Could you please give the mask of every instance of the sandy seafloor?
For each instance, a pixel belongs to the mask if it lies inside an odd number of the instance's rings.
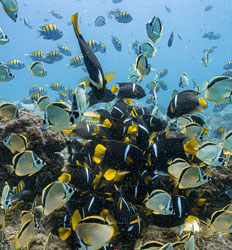
[[[56,154],[64,150],[68,139],[62,132],[56,133],[56,137],[53,132],[49,131],[41,133],[40,127],[42,123],[42,117],[35,114],[25,109],[20,109],[20,113],[19,118],[8,121],[0,120],[0,137],[3,138],[11,132],[21,133],[26,135],[30,143],[30,149],[34,151],[44,159],[47,163],[46,168],[41,170],[41,176],[52,176],[52,180],[56,180],[62,172],[68,156],[67,153]],[[206,207],[200,207],[197,212],[196,216],[205,221],[207,217],[209,218],[214,211],[221,209],[225,206],[230,203],[230,198],[223,193],[228,189],[232,187],[232,163],[225,167],[208,167],[212,173],[211,181],[199,189],[202,197],[206,198],[210,205]],[[62,208],[47,217],[43,217],[39,223],[40,227],[36,232],[34,238],[29,245],[29,249],[34,250],[38,250],[42,249],[47,236],[54,227],[58,217],[62,221],[66,209]],[[22,200],[17,206],[6,213],[6,226],[2,235],[2,239],[0,243],[0,250],[5,249],[9,249],[9,241],[18,231],[20,227],[20,221],[19,216],[21,210],[29,209]],[[223,250],[232,249],[232,234],[222,236],[218,234],[208,238],[203,238],[199,232],[196,236],[196,243],[199,249],[218,249]],[[143,242],[150,240],[155,240],[165,243],[177,241],[178,228],[163,229],[153,226],[149,226],[144,229],[144,234],[141,240]],[[4,166],[6,164],[10,164],[12,156],[8,149],[7,149],[0,143],[0,180],[2,184],[7,180],[11,187],[17,185],[19,179],[14,175],[7,174]],[[61,241],[58,236],[54,235],[52,243],[48,249],[74,249],[71,242],[69,246],[66,241]],[[121,242],[118,237],[112,240],[114,248],[122,250],[134,249],[134,243],[131,243],[124,239],[127,244]],[[34,182],[35,180],[32,175],[26,179],[28,184],[28,180]]]

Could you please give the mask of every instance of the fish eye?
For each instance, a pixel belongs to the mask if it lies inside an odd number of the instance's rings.
[[[79,116],[79,112],[74,112],[75,119],[76,118],[80,117]]]
[[[9,75],[11,78],[13,76],[11,72],[10,71]]]
[[[171,207],[169,207],[169,211],[172,212],[173,210],[173,208]]]
[[[206,180],[207,178],[207,176],[205,174],[203,177],[203,180]]]
[[[73,189],[70,187],[68,191],[70,193],[72,193]]]
[[[9,36],[5,35],[5,39],[8,39],[8,37]]]
[[[37,160],[36,162],[37,164],[41,164],[41,160]]]
[[[219,162],[223,162],[224,160],[224,159],[220,157],[218,160]]]
[[[46,121],[44,119],[43,122],[44,126],[46,123]]]

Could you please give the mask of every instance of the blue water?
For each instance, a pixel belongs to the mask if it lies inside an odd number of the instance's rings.
[[[159,17],[163,24],[163,36],[157,44],[158,50],[156,56],[148,61],[152,67],[158,70],[166,68],[170,71],[164,79],[167,83],[169,90],[158,93],[159,102],[167,107],[171,91],[175,88],[182,90],[178,87],[179,77],[183,72],[187,73],[191,80],[195,78],[198,84],[222,73],[224,64],[231,59],[231,37],[232,23],[231,16],[232,0],[226,0],[171,0],[167,1],[161,0],[124,0],[116,5],[110,0],[84,0],[80,1],[74,0],[36,0],[18,1],[19,7],[18,16],[24,18],[26,16],[35,29],[30,30],[18,19],[15,24],[5,13],[1,8],[0,13],[0,26],[10,39],[9,43],[0,47],[0,61],[4,63],[12,59],[18,59],[24,62],[26,66],[23,70],[12,70],[16,78],[9,82],[0,84],[0,98],[4,98],[10,101],[20,100],[27,96],[30,84],[35,84],[46,88],[46,84],[58,82],[74,89],[78,80],[87,75],[81,68],[71,69],[66,65],[70,59],[77,55],[81,55],[77,40],[72,27],[66,24],[71,21],[71,17],[75,12],[79,12],[79,24],[81,32],[86,40],[94,39],[105,43],[107,50],[105,54],[97,53],[99,60],[102,65],[104,72],[115,72],[116,76],[109,86],[117,82],[128,82],[128,70],[131,64],[135,63],[136,57],[134,52],[129,53],[130,45],[135,37],[140,42],[149,40],[146,33],[145,23],[155,15]],[[36,50],[47,52],[56,48],[58,43],[71,47],[72,57],[66,57],[61,61],[50,65],[45,64],[48,74],[45,78],[33,77],[27,67],[33,61],[24,55]],[[37,28],[47,23],[43,21],[44,16],[49,18],[49,23],[56,24],[64,33],[63,38],[57,41],[50,41],[38,36]],[[113,8],[119,8],[130,13],[134,20],[127,24],[118,23],[113,19],[108,18],[106,13]],[[206,69],[202,64],[203,49],[213,46],[219,47],[210,55],[211,61]],[[214,41],[202,38],[203,33],[211,30],[221,34],[222,38]],[[115,35],[122,41],[122,52],[116,51],[111,42],[111,35]],[[102,27],[95,27],[93,21],[99,14],[106,17],[106,25]],[[141,83],[144,88],[149,81],[154,78],[156,72],[152,70],[149,76],[145,77]],[[63,14],[63,19],[57,19],[48,12],[53,9],[59,11]],[[168,48],[167,44],[169,35],[174,30],[174,41],[172,47]],[[203,11],[207,5],[213,5],[213,9],[208,12]],[[172,10],[170,14],[165,9],[165,4]],[[183,41],[178,40],[177,34],[181,34]],[[48,94],[54,96],[54,92],[49,90]]]

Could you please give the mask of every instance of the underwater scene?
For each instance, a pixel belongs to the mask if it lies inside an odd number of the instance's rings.
[[[173,250],[223,250],[232,249],[232,108],[232,68],[231,39],[232,21],[231,16],[232,0],[26,0],[0,0],[0,90],[0,250],[28,249],[33,250]]]

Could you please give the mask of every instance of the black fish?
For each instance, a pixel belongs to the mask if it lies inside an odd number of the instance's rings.
[[[83,57],[85,65],[89,75],[90,85],[96,97],[100,100],[104,97],[105,93],[106,85],[115,75],[112,74],[104,75],[102,68],[98,59],[95,55],[91,50],[84,39],[79,29],[77,19],[78,21],[78,13],[77,13],[72,16],[72,21],[75,33],[78,40],[79,44]]]
[[[173,31],[170,35],[168,42],[168,47],[171,47],[173,42]]]

